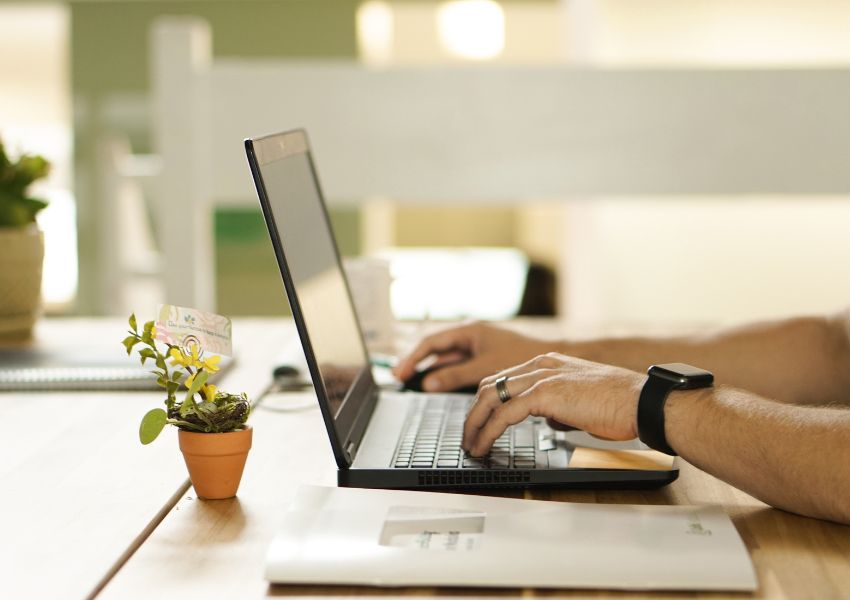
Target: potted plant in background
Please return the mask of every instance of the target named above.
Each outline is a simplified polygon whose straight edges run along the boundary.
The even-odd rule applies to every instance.
[[[28,190],[31,185],[48,174],[50,166],[47,160],[37,155],[21,155],[13,162],[0,139],[0,335],[29,335],[40,311],[41,305],[41,290],[44,249],[43,235],[36,225],[36,214],[48,205],[44,200],[31,197]]]
[[[122,342],[129,356],[136,349],[143,365],[149,360],[154,361],[158,384],[166,391],[165,408],[154,408],[145,414],[140,425],[139,436],[142,444],[148,444],[157,438],[166,425],[177,426],[179,443],[194,487],[198,497],[208,499],[230,498],[236,495],[252,439],[252,428],[245,423],[250,413],[250,402],[245,394],[232,394],[217,390],[216,386],[207,382],[209,376],[219,370],[220,357],[215,355],[206,358],[197,344],[184,348],[169,344],[157,344],[154,320],[146,322],[139,333],[135,314],[129,317],[130,333]]]

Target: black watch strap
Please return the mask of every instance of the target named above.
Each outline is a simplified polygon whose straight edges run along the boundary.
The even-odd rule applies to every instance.
[[[668,443],[666,439],[664,409],[669,393],[673,390],[681,386],[676,382],[650,375],[642,389],[638,403],[637,426],[640,440],[651,448],[676,457],[677,454]]]

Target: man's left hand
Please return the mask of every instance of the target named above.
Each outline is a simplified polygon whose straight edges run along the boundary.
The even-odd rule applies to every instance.
[[[617,440],[627,440],[637,437],[636,419],[638,398],[646,376],[626,369],[587,361],[555,353],[549,353],[486,378],[480,384],[475,402],[466,419],[462,446],[473,456],[485,456],[497,438],[510,426],[521,422],[529,416],[541,416],[561,424],[582,430],[597,436]],[[496,386],[497,378],[507,377],[506,386],[511,398],[505,402],[501,402]]]

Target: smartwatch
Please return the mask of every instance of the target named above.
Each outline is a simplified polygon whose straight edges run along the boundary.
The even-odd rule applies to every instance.
[[[714,378],[711,372],[682,363],[671,363],[651,366],[648,371],[648,378],[642,389],[639,399],[637,414],[637,424],[639,439],[651,448],[673,456],[678,455],[668,444],[665,433],[665,420],[664,409],[668,395],[674,390],[698,389],[712,386]]]

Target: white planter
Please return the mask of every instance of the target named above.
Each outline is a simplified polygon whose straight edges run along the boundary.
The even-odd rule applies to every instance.
[[[41,290],[44,249],[43,233],[34,224],[23,228],[5,227],[0,229],[0,335],[25,335],[30,332],[41,310]]]

